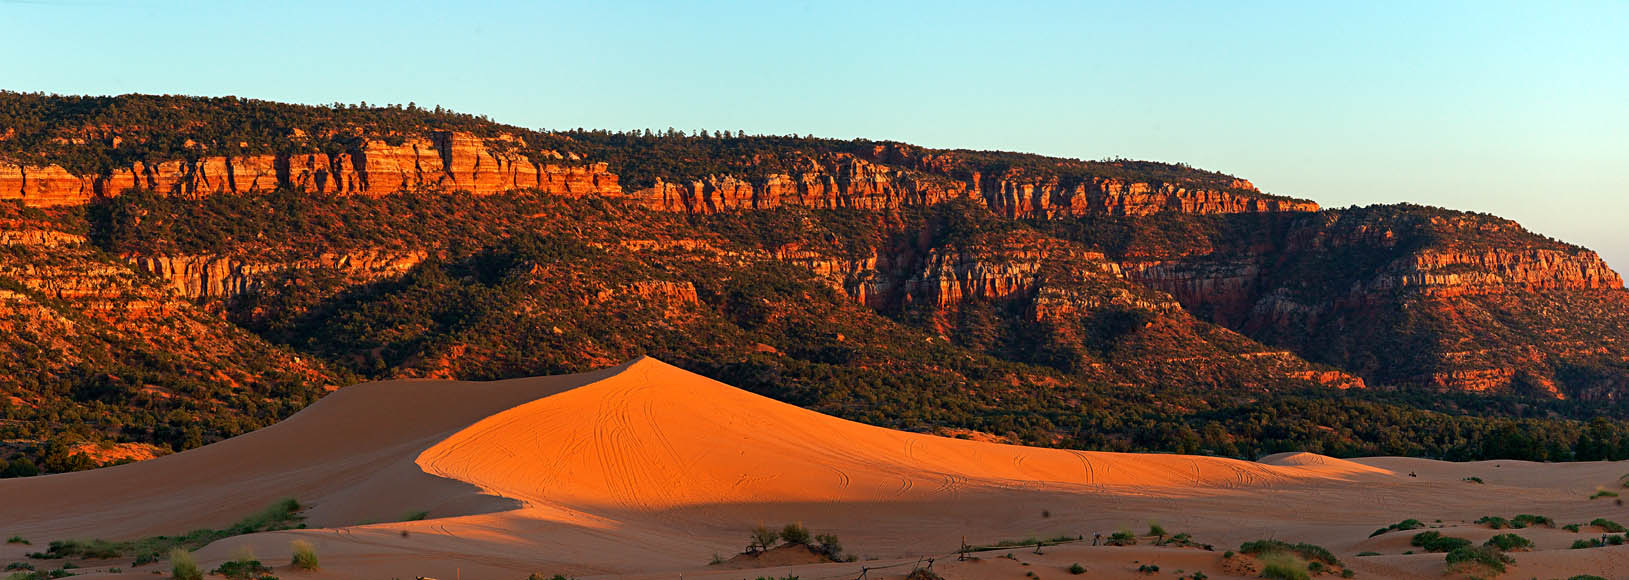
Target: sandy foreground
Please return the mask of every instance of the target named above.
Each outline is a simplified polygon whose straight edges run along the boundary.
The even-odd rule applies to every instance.
[[[276,426],[202,448],[145,462],[79,473],[0,481],[0,537],[22,536],[34,545],[0,544],[0,564],[20,561],[52,540],[101,538],[120,540],[226,525],[283,497],[307,503],[309,529],[236,536],[211,544],[195,554],[207,571],[247,547],[285,578],[522,579],[531,573],[644,578],[859,578],[897,578],[932,559],[932,571],[948,578],[1064,578],[1077,562],[1090,578],[1180,578],[1201,570],[1210,578],[1254,577],[1222,555],[1242,542],[1265,538],[1320,544],[1335,552],[1359,578],[1444,578],[1443,554],[1408,554],[1410,531],[1369,537],[1375,529],[1412,517],[1479,544],[1499,532],[1470,522],[1486,515],[1545,514],[1563,525],[1603,518],[1629,523],[1629,510],[1608,498],[1588,500],[1597,489],[1617,489],[1629,466],[1616,463],[1442,462],[1402,458],[1340,459],[1289,453],[1254,462],[1194,456],[1081,452],[993,444],[894,431],[840,420],[739,390],[645,357],[618,367],[582,374],[489,382],[395,381],[346,387]],[[1580,573],[1629,579],[1629,546],[1568,550],[1574,540],[1602,536],[1601,529],[1587,526],[1579,534],[1554,527],[1513,530],[1537,543],[1536,551],[1519,552],[1507,578],[1566,578]],[[728,559],[744,550],[752,526],[792,522],[838,536],[859,562],[810,564],[780,552],[750,564],[708,565],[715,555]],[[1151,521],[1216,549],[1090,546],[1093,534],[1147,530]],[[976,560],[957,560],[959,545],[1058,535],[1085,536],[1085,543],[981,552]],[[92,577],[154,578],[167,563],[133,567],[124,559],[73,562]],[[298,537],[316,545],[323,569],[307,573],[287,567],[290,541]],[[398,521],[420,510],[430,512],[424,521]],[[42,571],[62,561],[32,560]],[[1158,574],[1139,574],[1143,565],[1159,565]]]

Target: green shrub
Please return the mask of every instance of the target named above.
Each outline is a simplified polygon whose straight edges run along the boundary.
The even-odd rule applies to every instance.
[[[1259,557],[1262,565],[1261,578],[1284,580],[1310,580],[1311,576],[1307,562],[1287,552],[1271,552]]]
[[[1601,547],[1605,545],[1600,539],[1591,538],[1589,539],[1584,539],[1576,540],[1571,544],[1570,549],[1585,549]]]
[[[1576,575],[1571,577],[1566,580],[1606,580],[1605,578],[1597,576],[1591,575]]]
[[[1598,490],[1588,498],[1592,500],[1604,497],[1619,497],[1619,494],[1617,492],[1606,490]]]
[[[1475,483],[1480,484],[1486,484],[1482,478],[1476,476],[1467,477],[1463,478],[1463,481]]]
[[[1105,545],[1114,546],[1129,546],[1137,544],[1137,539],[1130,531],[1118,531],[1110,535],[1109,539],[1105,541]]]
[[[1156,574],[1160,571],[1160,567],[1158,565],[1150,564],[1144,564],[1139,566],[1138,571],[1139,573],[1151,575]]]
[[[1462,547],[1449,552],[1445,558],[1450,570],[1458,572],[1471,567],[1482,567],[1498,573],[1506,572],[1506,564],[1514,563],[1514,559],[1496,550],[1487,547],[1479,548]]]
[[[1611,533],[1622,533],[1628,530],[1623,526],[1613,521],[1602,518],[1596,518],[1590,522],[1590,525],[1602,528],[1604,530]]]
[[[1555,527],[1554,521],[1550,518],[1545,516],[1530,514],[1520,514],[1511,519],[1511,523],[1514,528],[1523,528],[1535,526]]]
[[[174,548],[169,555],[172,567],[172,580],[203,580],[203,574],[189,551],[183,548]]]
[[[841,553],[843,549],[839,538],[833,534],[820,534],[815,537],[816,542],[815,551],[835,561],[841,559]]]
[[[239,557],[233,560],[223,563],[210,573],[222,576],[230,580],[253,580],[263,575],[268,574],[272,571],[256,559],[245,557]]]
[[[418,521],[426,519],[429,513],[428,511],[416,511],[405,514],[402,521]]]
[[[755,552],[761,550],[766,550],[778,543],[780,537],[778,532],[761,524],[753,528],[750,537],[751,539],[747,551],[749,553]]]
[[[1504,518],[1495,516],[1484,516],[1474,522],[1477,524],[1486,525],[1495,530],[1502,529],[1508,527],[1512,527],[1512,523]]]
[[[1576,533],[1580,532],[1583,525],[1575,523],[1573,524],[1568,524],[1562,527],[1565,530]]]
[[[303,570],[316,570],[320,569],[319,561],[314,546],[308,541],[302,539],[292,540],[290,545],[292,554],[291,563],[295,568]]]
[[[1610,535],[1605,537],[1606,543],[1610,545],[1623,545],[1625,541],[1624,535]]]
[[[1086,568],[1078,563],[1073,563],[1067,570],[1070,574],[1075,575],[1080,575],[1086,573]]]
[[[780,539],[789,544],[798,545],[809,545],[811,541],[811,534],[809,530],[800,523],[791,523],[784,526],[779,534]]]
[[[1147,535],[1162,538],[1167,535],[1167,531],[1163,527],[1156,523],[1150,522]]]
[[[1355,555],[1361,557],[1374,556],[1381,555],[1380,553],[1371,551],[1364,551]]]
[[[1529,550],[1534,546],[1533,542],[1521,536],[1510,533],[1506,533],[1494,536],[1485,542],[1484,546],[1490,547],[1502,551],[1518,551]]]
[[[1371,538],[1391,531],[1404,531],[1417,529],[1425,527],[1423,523],[1416,519],[1410,518],[1377,530],[1370,535]]]
[[[1446,536],[1434,531],[1418,533],[1411,539],[1410,545],[1423,548],[1429,552],[1450,552],[1454,550],[1471,546],[1472,542],[1466,539]]]
[[[12,544],[31,545],[31,542],[20,536],[15,535],[10,537],[6,540],[6,544]]]
[[[1262,557],[1275,553],[1286,553],[1295,555],[1307,561],[1317,561],[1332,566],[1342,566],[1341,562],[1331,552],[1320,546],[1304,543],[1291,544],[1277,540],[1258,540],[1242,544],[1239,551],[1246,554]]]

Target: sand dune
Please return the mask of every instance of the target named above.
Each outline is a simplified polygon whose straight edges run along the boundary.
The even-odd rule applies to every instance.
[[[1150,520],[1223,548],[1263,536],[1320,543],[1343,554],[1357,570],[1387,577],[1440,577],[1441,555],[1407,555],[1407,535],[1367,536],[1378,527],[1409,517],[1435,521],[1479,542],[1494,532],[1468,522],[1487,514],[1545,513],[1565,522],[1629,515],[1620,505],[1584,499],[1595,486],[1613,484],[1625,466],[1603,463],[1548,465],[1514,462],[1456,464],[1397,458],[1339,460],[1308,453],[1280,454],[1255,462],[1195,456],[1103,453],[1031,448],[904,433],[836,419],[749,393],[644,357],[618,367],[584,374],[493,382],[397,381],[345,388],[277,426],[208,447],[140,463],[88,472],[0,482],[0,533],[34,539],[127,538],[223,525],[284,496],[309,503],[311,530],[257,534],[220,541],[198,553],[206,564],[222,561],[241,545],[277,561],[293,536],[312,540],[324,556],[324,578],[416,577],[520,578],[535,570],[545,573],[740,577],[798,572],[803,578],[853,576],[861,566],[946,556],[965,540],[975,544],[1031,535],[1093,535],[1146,527]],[[774,567],[757,574],[709,569],[708,559],[738,553],[752,524],[793,522],[840,534],[852,553],[880,559],[865,563]],[[1133,576],[1138,562],[1164,560],[1226,578],[1219,554],[1190,549],[1063,546],[1033,557],[1040,566],[1086,561],[1099,577]],[[1520,555],[1520,573],[1598,571],[1629,555],[1625,548],[1602,548],[1556,556],[1543,552]],[[935,568],[954,577],[1021,577],[996,564],[941,563]],[[1542,550],[1566,548],[1571,532],[1548,530],[1533,535]],[[25,547],[0,547],[0,561],[19,558]],[[390,523],[421,509],[431,519]],[[1473,473],[1487,484],[1464,482]]]

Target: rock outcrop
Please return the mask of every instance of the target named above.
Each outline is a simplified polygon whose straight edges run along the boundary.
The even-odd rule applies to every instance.
[[[254,291],[273,277],[284,272],[322,268],[340,272],[350,281],[357,284],[399,276],[424,260],[428,254],[423,251],[401,252],[367,251],[344,253],[325,253],[312,258],[284,261],[260,261],[230,256],[190,255],[152,255],[132,256],[128,258],[134,268],[162,279],[179,295],[196,300],[227,300]]]
[[[581,163],[550,151],[525,152],[524,143],[512,138],[487,139],[465,133],[434,131],[422,138],[405,139],[398,144],[376,139],[352,143],[343,151],[231,156],[203,156],[194,161],[174,160],[150,163],[137,162],[95,175],[76,175],[59,166],[0,165],[0,199],[15,199],[35,208],[83,204],[95,196],[116,196],[138,188],[166,195],[192,197],[229,193],[257,193],[283,188],[313,193],[380,195],[424,189],[436,189],[484,195],[519,189],[535,189],[555,195],[621,194],[618,178],[604,163]]]

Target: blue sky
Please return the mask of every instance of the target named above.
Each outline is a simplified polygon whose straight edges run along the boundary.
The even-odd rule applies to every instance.
[[[1629,262],[1629,103],[1629,2],[922,2],[463,2],[175,2],[120,0],[0,0],[8,37],[0,51],[0,88],[75,94],[164,93],[242,96],[286,101],[438,104],[533,128],[701,128],[901,140],[929,146],[1014,150],[1092,159],[1114,156],[1184,162],[1249,178],[1267,191],[1310,198],[1329,206],[1407,201],[1493,213],[1520,221],[1536,231],[1599,250],[1619,269]]]

